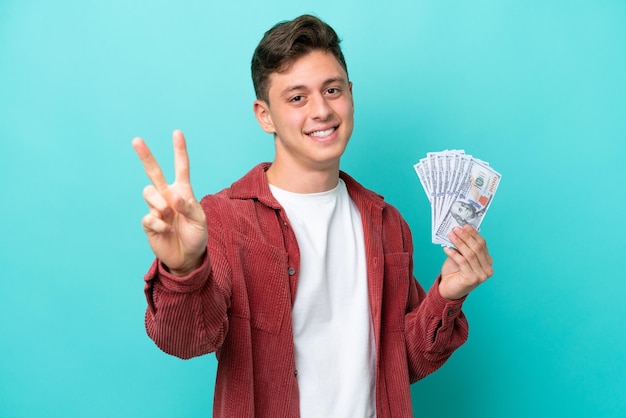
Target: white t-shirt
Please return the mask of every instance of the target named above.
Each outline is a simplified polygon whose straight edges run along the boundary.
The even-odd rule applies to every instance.
[[[340,179],[338,186],[327,192],[308,194],[292,193],[270,185],[271,192],[285,210],[298,242],[300,253],[300,270],[294,306],[292,311],[297,377],[299,386],[301,418],[358,417],[375,417],[375,345],[369,305],[363,230],[359,211],[349,195],[344,182]]]

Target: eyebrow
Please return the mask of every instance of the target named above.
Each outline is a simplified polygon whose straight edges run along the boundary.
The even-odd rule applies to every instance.
[[[305,85],[299,84],[300,85],[296,85],[288,87],[282,91],[281,96],[287,95],[288,94],[294,91],[301,90],[308,90],[309,87]],[[328,79],[322,83],[322,86],[326,86],[337,83],[343,84],[347,84],[347,82],[343,77],[337,76],[338,77],[333,77]]]

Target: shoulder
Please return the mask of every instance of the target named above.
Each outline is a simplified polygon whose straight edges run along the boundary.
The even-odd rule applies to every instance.
[[[239,230],[244,231],[255,225],[264,224],[272,221],[275,217],[275,212],[280,206],[270,191],[265,174],[265,170],[269,167],[269,163],[263,163],[254,167],[242,177],[230,186],[216,193],[204,196],[200,202],[207,216],[208,229]]]
[[[277,204],[270,191],[265,174],[271,163],[260,163],[254,167],[243,176],[228,187],[214,194],[205,195],[201,202],[204,206],[209,206],[214,205],[218,206],[229,205],[236,205],[244,202],[259,201],[269,206],[273,206]]]

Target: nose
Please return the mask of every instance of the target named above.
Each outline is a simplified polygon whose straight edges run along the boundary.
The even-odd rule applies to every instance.
[[[314,95],[310,100],[310,108],[309,115],[312,119],[321,120],[325,120],[329,118],[333,114],[333,110],[327,100],[323,95],[319,94],[320,95]]]

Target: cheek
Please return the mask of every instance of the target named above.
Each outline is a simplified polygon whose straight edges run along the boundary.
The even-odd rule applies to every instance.
[[[352,132],[354,125],[354,110],[352,106],[349,106],[345,108],[345,112],[344,112],[341,117],[342,121],[342,124],[346,126],[349,130],[351,132]]]
[[[352,103],[350,100],[346,100],[346,102],[341,104],[336,108],[336,112],[341,115],[345,122],[346,121],[351,121],[353,118],[354,112],[354,108]]]
[[[286,110],[278,113],[274,119],[276,129],[284,131],[301,131],[305,119],[301,113],[303,112],[294,112],[291,108],[290,110],[292,111]]]

